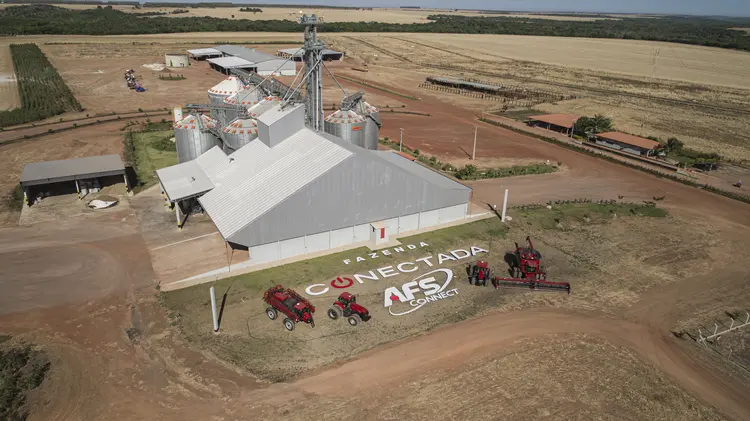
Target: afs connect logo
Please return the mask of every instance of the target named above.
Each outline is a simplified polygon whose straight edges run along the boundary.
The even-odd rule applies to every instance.
[[[453,276],[452,270],[448,269],[438,269],[419,276],[412,281],[404,284],[400,287],[391,287],[384,291],[384,305],[392,316],[399,316],[411,313],[421,308],[428,303],[454,296],[458,293],[456,288],[447,290]],[[413,308],[400,312],[395,312],[391,306],[396,302],[407,303]],[[415,293],[424,293],[425,298],[415,298]],[[446,279],[441,283],[442,278]]]

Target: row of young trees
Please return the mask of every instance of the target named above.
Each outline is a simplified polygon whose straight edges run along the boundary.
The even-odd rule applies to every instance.
[[[406,32],[431,33],[500,34],[652,40],[730,48],[750,51],[750,36],[743,31],[729,29],[735,27],[750,26],[750,19],[729,19],[690,17],[628,18],[622,17],[617,20],[577,21],[561,21],[534,18],[431,15],[429,23],[400,24],[376,22],[332,22],[320,27],[321,32]],[[149,19],[148,24],[144,24],[143,18],[106,7],[100,9],[72,10],[46,5],[11,6],[0,11],[0,34],[12,35],[35,34],[71,34],[104,35],[187,32],[246,31],[269,32],[299,32],[298,24],[290,20],[236,20],[202,17],[187,17],[178,19],[156,16]]]
[[[83,109],[61,77],[36,44],[11,44],[10,49],[22,107],[7,111],[0,112],[0,127],[15,125],[43,119],[69,111],[82,111]]]

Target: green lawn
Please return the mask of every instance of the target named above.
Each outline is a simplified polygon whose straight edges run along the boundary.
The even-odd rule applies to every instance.
[[[138,189],[141,190],[149,187],[157,183],[156,170],[177,164],[178,162],[176,149],[167,151],[158,149],[155,145],[157,145],[165,139],[174,136],[173,130],[163,130],[165,131],[142,132],[133,132],[133,141],[135,148],[136,167],[139,183]]]

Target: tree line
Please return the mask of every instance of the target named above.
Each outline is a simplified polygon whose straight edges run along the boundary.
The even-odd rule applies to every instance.
[[[425,33],[497,34],[626,39],[672,42],[735,49],[750,51],[750,36],[743,31],[728,29],[745,25],[750,26],[750,19],[744,18],[725,19],[694,17],[624,18],[617,20],[575,21],[560,21],[534,18],[431,15],[428,23],[401,24],[376,22],[333,22],[320,26],[320,32],[402,32]],[[142,21],[143,17],[136,16],[107,7],[83,10],[71,10],[48,5],[10,6],[0,12],[0,35],[50,34],[73,35],[112,35],[191,32],[247,31],[256,32],[300,32],[299,24],[289,20],[235,20],[205,17],[168,18],[157,16],[149,18],[147,25]]]
[[[56,70],[41,51],[36,44],[11,44],[10,48],[22,106],[12,110],[0,112],[0,127],[15,125],[43,119],[69,111],[82,111],[83,109]]]

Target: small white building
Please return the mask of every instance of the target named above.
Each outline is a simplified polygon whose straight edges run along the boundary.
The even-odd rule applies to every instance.
[[[171,68],[181,68],[190,66],[188,55],[181,53],[166,53],[165,56],[165,61],[166,67]]]

